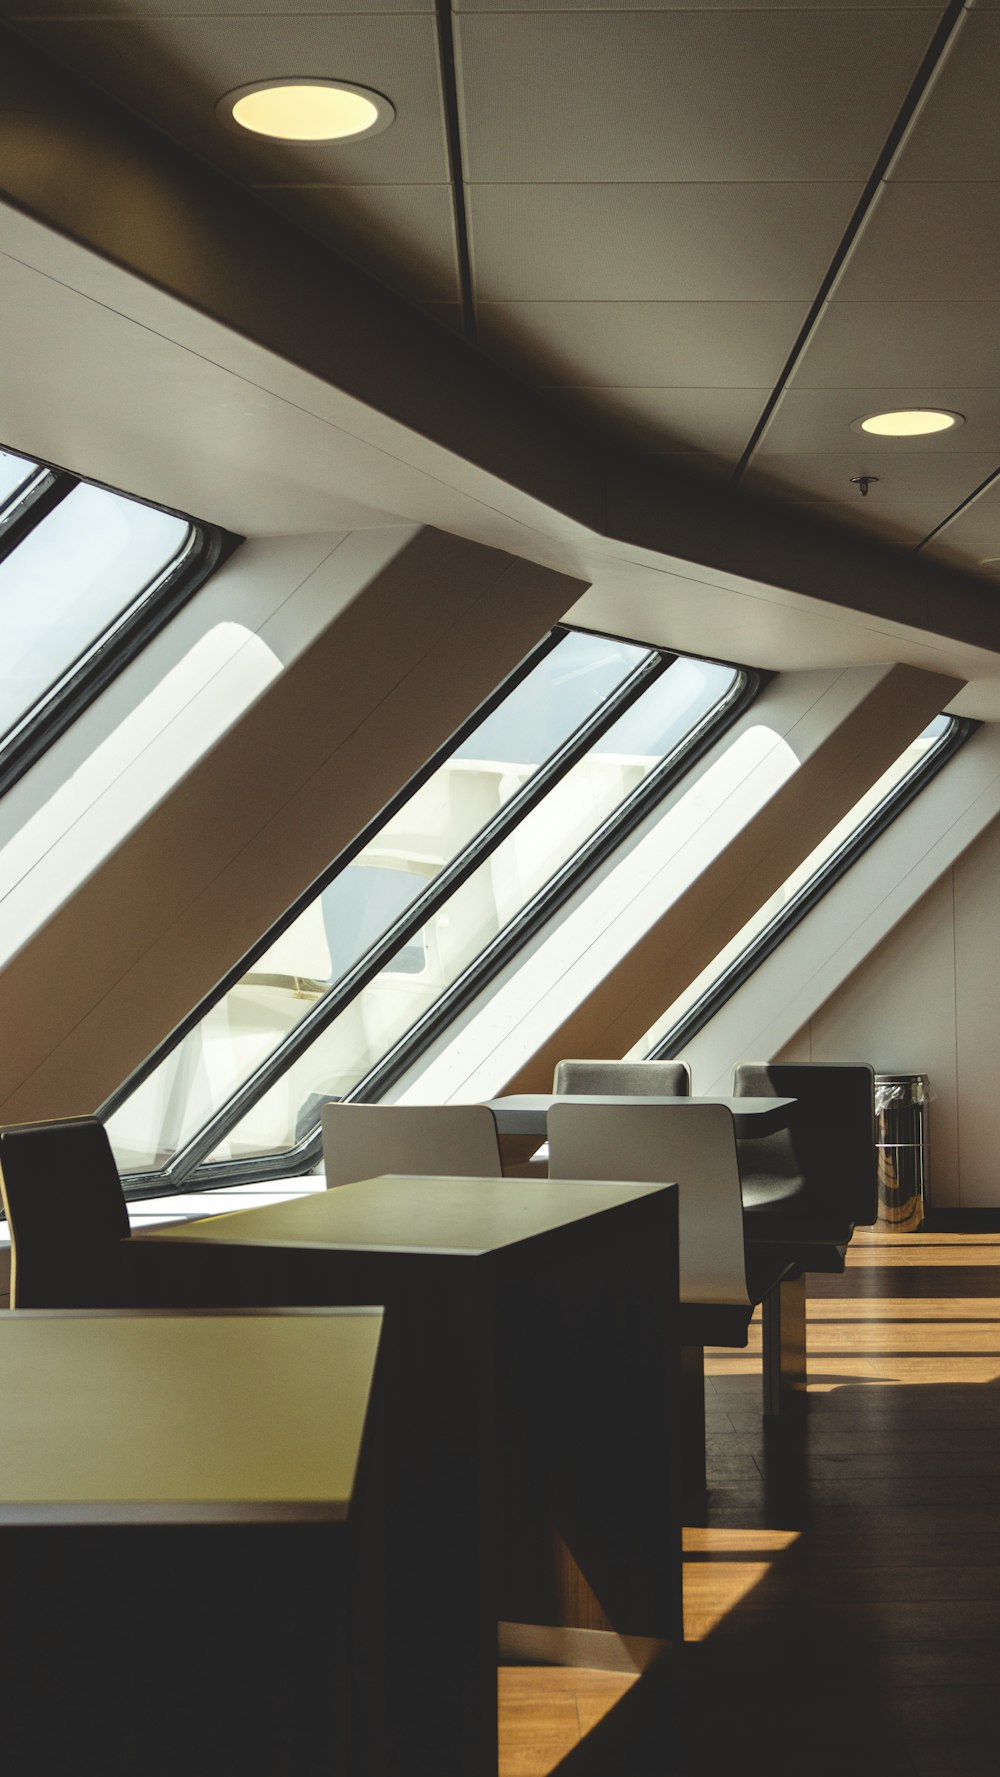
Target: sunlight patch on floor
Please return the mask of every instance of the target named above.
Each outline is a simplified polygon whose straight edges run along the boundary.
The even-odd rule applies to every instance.
[[[685,1554],[716,1555],[722,1557],[761,1552],[778,1553],[790,1547],[799,1539],[801,1532],[796,1530],[750,1527],[686,1526],[683,1531],[683,1549]]]
[[[499,1777],[546,1777],[622,1698],[636,1681],[636,1675],[572,1668],[525,1666],[499,1668],[498,1679],[499,1736]]]
[[[702,1641],[725,1619],[771,1571],[774,1556],[780,1555],[798,1540],[800,1532],[764,1528],[702,1527],[693,1526],[684,1528],[684,1632],[686,1641]]]

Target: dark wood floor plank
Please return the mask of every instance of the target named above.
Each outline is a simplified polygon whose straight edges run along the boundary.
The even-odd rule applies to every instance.
[[[620,1692],[610,1713],[599,1719],[610,1691],[586,1701],[586,1674],[534,1677],[536,1701],[549,1684],[556,1714],[575,1695],[583,1738],[558,1767],[568,1777],[711,1777],[733,1768],[748,1777],[835,1777],[995,1777],[1000,1759],[1000,1236],[871,1234],[853,1243],[844,1275],[809,1278],[809,1413],[799,1427],[765,1429],[761,1422],[758,1334],[745,1353],[707,1353],[706,1421],[710,1487],[705,1521],[685,1530],[687,1646],[669,1671],[651,1672]]]

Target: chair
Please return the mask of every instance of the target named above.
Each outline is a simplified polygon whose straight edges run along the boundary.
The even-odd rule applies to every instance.
[[[686,1097],[691,1095],[691,1075],[687,1065],[679,1061],[564,1060],[557,1063],[552,1090],[559,1095],[612,1095],[630,1097]]]
[[[684,1380],[685,1494],[690,1504],[702,1496],[705,1490],[703,1353],[705,1344],[745,1347],[754,1306],[771,1298],[795,1267],[790,1253],[762,1244],[750,1248],[745,1239],[740,1170],[732,1111],[722,1104],[616,1106],[569,1103],[551,1106],[548,1116],[550,1177],[653,1183],[676,1182],[679,1188],[680,1317]],[[771,1314],[765,1324],[764,1409],[768,1417],[789,1406],[804,1384],[803,1354],[793,1346],[780,1347],[783,1316]]]
[[[10,1231],[12,1255],[11,1308],[113,1307],[121,1304],[122,1290],[120,1243],[131,1231],[119,1174],[103,1123],[92,1116],[0,1128],[0,1192]]]
[[[335,1101],[324,1104],[321,1111],[323,1148],[328,1188],[389,1173],[440,1176],[501,1177],[502,1170],[496,1126],[492,1112],[484,1105],[423,1106],[344,1103]]]
[[[843,1255],[856,1227],[874,1222],[878,1212],[874,1109],[874,1073],[864,1064],[744,1063],[734,1069],[733,1096],[784,1096],[798,1101],[792,1127],[770,1135],[740,1140],[739,1147],[748,1238],[793,1243],[801,1250],[803,1270],[843,1269]]]

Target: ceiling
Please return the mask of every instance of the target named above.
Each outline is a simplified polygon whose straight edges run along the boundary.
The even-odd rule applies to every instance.
[[[586,428],[608,429],[653,463],[697,468],[987,575],[1000,540],[1000,0],[972,4],[754,0],[645,0],[554,0],[501,7],[488,0],[334,0],[334,7],[304,12],[291,0],[6,0],[2,15],[36,44],[542,390]],[[334,75],[387,93],[398,112],[392,128],[368,140],[336,146],[267,143],[220,124],[214,107],[228,89],[271,75]],[[943,406],[966,416],[956,431],[924,441],[867,441],[851,429],[859,415],[899,406]]]

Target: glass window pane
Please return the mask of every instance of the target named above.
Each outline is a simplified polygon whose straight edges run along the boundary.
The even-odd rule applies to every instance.
[[[288,1150],[316,1126],[318,1102],[350,1091],[572,858],[730,688],[736,676],[732,669],[679,659],[659,678],[525,818],[425,924],[416,967],[394,960],[344,1010],[253,1108],[213,1158],[225,1160]]]
[[[650,652],[641,646],[575,631],[564,636],[521,683],[455,750],[454,758],[476,761],[502,760],[512,764],[535,764],[549,757],[590,716]]]
[[[946,714],[935,718],[820,842],[688,987],[676,998],[631,1052],[636,1057],[648,1055],[718,981],[723,974],[790,904],[864,822],[911,773],[919,769],[950,728],[951,719]]]
[[[191,531],[186,521],[99,488],[80,483],[0,564],[0,734],[8,730],[103,634],[179,553]]]
[[[202,1093],[188,1077],[186,1106],[178,1110],[176,1094],[152,1079],[108,1121],[109,1134],[123,1154],[172,1152],[194,1136],[207,1118],[262,1063],[331,986],[338,982],[545,763],[649,655],[647,648],[574,631],[563,636],[499,706],[470,732],[451,755],[381,828],[355,860],[315,898],[203,1020],[201,1059],[194,1076],[212,1084]],[[426,931],[399,947],[383,974],[416,977],[427,971]],[[614,740],[618,724],[600,745],[605,756],[625,740],[632,744],[640,738],[638,726]],[[637,782],[636,766],[613,766],[607,756],[601,774],[608,785],[624,769]],[[162,1118],[169,1102],[172,1133],[144,1127],[144,1117]],[[690,675],[678,678],[678,702],[698,696]],[[166,1080],[176,1077],[172,1056],[158,1068]]]
[[[10,452],[0,450],[0,515],[13,500],[13,496],[37,474],[39,466],[35,463]]]

